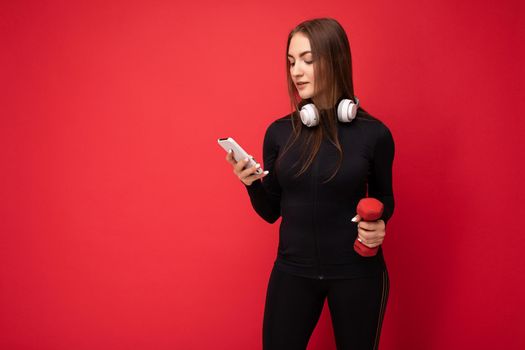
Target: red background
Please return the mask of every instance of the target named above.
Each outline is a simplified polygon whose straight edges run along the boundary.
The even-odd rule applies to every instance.
[[[521,1],[373,1],[259,2],[194,0],[183,4],[169,1],[2,2],[0,9],[1,152],[0,265],[0,349],[260,349],[263,310],[267,283],[277,248],[279,222],[269,226],[252,210],[246,191],[234,175],[216,141],[218,137],[233,136],[258,159],[262,159],[262,139],[268,123],[288,113],[284,58],[287,32],[305,18],[334,16],[345,28],[351,41],[356,91],[364,107],[390,127],[397,145],[394,166],[395,213],[389,224],[384,250],[391,278],[391,289],[381,337],[381,349],[525,349],[523,207],[524,67],[524,9]],[[308,349],[336,349],[326,305]]]

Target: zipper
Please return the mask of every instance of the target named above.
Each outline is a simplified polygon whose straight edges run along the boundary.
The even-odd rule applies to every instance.
[[[313,189],[314,187],[313,194],[313,221],[314,239],[316,251],[316,257],[317,271],[318,275],[317,278],[321,280],[325,278],[322,274],[320,264],[320,258],[318,242],[317,235],[316,214],[317,210],[317,194],[318,180],[317,182],[318,174],[318,166],[319,152],[314,160],[313,183]]]

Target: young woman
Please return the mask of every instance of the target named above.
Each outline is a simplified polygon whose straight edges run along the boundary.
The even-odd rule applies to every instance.
[[[236,162],[231,151],[226,158],[232,165],[234,172],[246,187],[254,210],[265,220],[272,224],[281,216],[277,257],[269,279],[263,322],[263,349],[268,350],[287,349],[305,349],[327,299],[338,350],[349,349],[355,350],[377,349],[389,291],[389,278],[381,247],[385,234],[386,223],[393,214],[392,168],[394,156],[394,140],[387,126],[360,107],[353,88],[350,47],[345,31],[335,19],[321,18],[302,22],[288,35],[287,52],[287,72],[288,88],[293,112],[272,122],[265,134],[263,148],[264,173],[256,176],[255,172],[260,165],[244,169],[248,159]],[[378,221],[364,222],[356,214],[356,207],[360,199],[368,196],[376,198],[384,204],[383,215]],[[378,253],[371,257],[363,257],[353,249],[356,238],[369,248],[379,247]]]

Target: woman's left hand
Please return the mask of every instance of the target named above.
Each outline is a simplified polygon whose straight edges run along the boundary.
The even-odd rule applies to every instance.
[[[357,214],[353,220],[358,222],[358,240],[366,246],[370,248],[374,248],[382,244],[386,233],[385,231],[386,225],[382,219],[375,221],[362,221],[360,216]]]

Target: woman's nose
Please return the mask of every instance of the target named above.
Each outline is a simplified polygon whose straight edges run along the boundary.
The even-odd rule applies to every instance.
[[[296,76],[301,75],[302,71],[299,67],[299,66],[296,62],[296,64],[292,66],[292,70],[291,74],[294,76]]]

